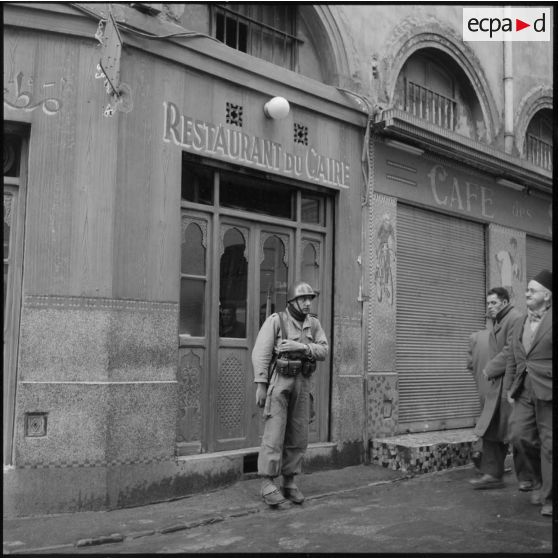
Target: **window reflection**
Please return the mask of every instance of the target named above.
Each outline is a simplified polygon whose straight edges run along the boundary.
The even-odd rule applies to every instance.
[[[181,275],[179,321],[179,334],[194,336],[205,336],[205,301],[206,271],[206,249],[204,245],[203,232],[200,224],[191,222],[186,227],[183,233],[181,249]]]
[[[285,251],[285,244],[276,236],[270,236],[264,243],[263,248],[264,258],[260,267],[260,326],[271,313],[285,309],[286,304],[287,287],[288,273],[288,268],[284,261]]]
[[[205,260],[206,250],[203,244],[203,234],[201,229],[198,224],[190,223],[186,229],[183,240],[181,250],[181,269],[183,274],[198,275],[205,275]]]
[[[205,294],[205,280],[196,279],[182,278],[180,292],[180,308],[179,333],[190,336],[204,336],[205,310],[204,306]]]
[[[302,196],[301,203],[301,220],[306,223],[323,224],[321,214],[321,199]]]
[[[318,289],[319,271],[319,267],[317,261],[317,255],[315,247],[309,242],[305,247],[303,252],[302,269],[302,280],[310,284],[314,289]]]
[[[220,314],[219,333],[221,337],[240,338],[246,337],[247,283],[248,264],[245,254],[246,243],[243,234],[236,228],[229,228],[223,238],[224,251],[220,260]]]

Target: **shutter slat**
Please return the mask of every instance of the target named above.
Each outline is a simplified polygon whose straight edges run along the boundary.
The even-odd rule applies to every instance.
[[[552,243],[548,241],[543,240],[530,236],[526,236],[526,258],[527,272],[526,283],[537,274],[544,269],[552,270],[553,265],[552,258]]]
[[[429,429],[443,428],[445,424],[451,423],[452,427],[465,427],[473,425],[479,413],[479,399],[474,379],[466,368],[468,341],[471,333],[485,327],[485,243],[482,225],[400,204],[397,213],[397,365],[399,392],[399,431],[422,431],[427,423]]]

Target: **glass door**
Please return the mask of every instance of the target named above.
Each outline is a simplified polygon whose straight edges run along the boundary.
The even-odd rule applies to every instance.
[[[262,433],[261,409],[255,405],[255,390],[251,360],[251,352],[261,324],[271,313],[285,308],[287,290],[289,282],[289,265],[293,260],[293,231],[282,227],[269,226],[223,217],[220,227],[221,251],[219,262],[219,331],[216,363],[209,368],[215,371],[213,383],[216,396],[214,434],[215,450],[235,449],[259,446]]]
[[[270,314],[285,310],[289,285],[296,280],[306,280],[319,294],[311,310],[318,316],[331,344],[331,300],[333,199],[315,192],[303,193],[295,187],[209,167],[185,157],[183,165],[182,204],[182,237],[178,380],[179,406],[177,453],[181,455],[240,449],[256,449],[260,444],[263,426],[261,409],[256,406],[251,353],[261,325]],[[310,428],[310,441],[327,441],[329,434],[330,357],[319,365],[314,380],[314,409],[317,415]]]

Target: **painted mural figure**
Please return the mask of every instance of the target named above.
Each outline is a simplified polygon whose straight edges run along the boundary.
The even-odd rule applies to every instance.
[[[288,290],[286,311],[269,315],[263,324],[257,337],[252,354],[257,405],[263,409],[264,431],[258,458],[258,474],[262,479],[261,496],[266,504],[275,507],[289,500],[296,504],[302,504],[305,498],[295,483],[295,476],[301,473],[303,459],[308,443],[308,433],[312,410],[312,375],[316,368],[316,361],[324,361],[329,350],[328,341],[319,320],[310,313],[311,303],[317,295],[308,283],[298,282]],[[282,492],[275,483],[275,477],[283,476]]]
[[[517,281],[522,281],[523,277],[523,272],[516,238],[512,237],[510,240],[510,246],[511,250],[500,250],[495,256],[500,273],[501,281],[501,286],[505,288],[509,293],[512,300],[515,294],[513,288],[514,279]]]
[[[376,263],[375,280],[377,297],[380,303],[384,295],[389,303],[393,305],[393,274],[391,268],[391,258],[396,256],[392,247],[394,244],[394,229],[390,215],[387,213],[382,216],[382,221],[377,233],[378,245],[376,256]]]

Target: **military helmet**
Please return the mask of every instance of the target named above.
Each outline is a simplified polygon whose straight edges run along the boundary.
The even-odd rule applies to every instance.
[[[287,302],[290,302],[299,297],[308,296],[315,298],[317,294],[308,283],[304,282],[298,282],[291,286],[288,291],[287,298]]]

